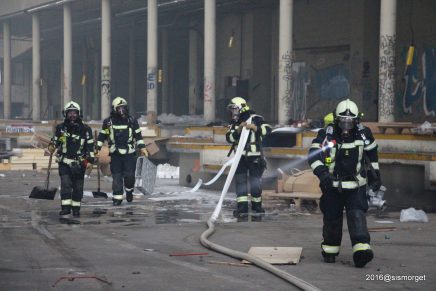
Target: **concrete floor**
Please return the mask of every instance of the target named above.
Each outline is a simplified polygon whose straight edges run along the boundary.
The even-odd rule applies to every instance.
[[[232,290],[292,290],[296,288],[279,278],[257,267],[226,264],[220,262],[238,263],[237,260],[204,248],[199,242],[200,235],[206,229],[205,222],[212,213],[220,194],[216,191],[200,190],[195,193],[179,193],[188,189],[177,185],[177,180],[158,180],[154,194],[149,196],[135,195],[134,203],[124,203],[119,207],[113,207],[110,200],[91,198],[88,191],[83,201],[81,215],[78,219],[68,216],[61,219],[58,215],[60,207],[59,194],[54,201],[28,199],[32,187],[43,183],[44,173],[10,171],[0,178],[0,290]],[[373,211],[368,214],[368,224],[370,228],[395,227],[395,231],[383,231],[371,232],[375,259],[362,269],[353,268],[350,243],[344,222],[344,237],[342,250],[335,264],[323,263],[320,254],[322,216],[314,212],[304,211],[291,211],[289,207],[279,201],[266,201],[267,214],[262,222],[236,222],[231,213],[235,204],[233,193],[228,194],[215,234],[209,240],[227,247],[246,252],[250,246],[303,246],[301,262],[296,265],[282,265],[280,268],[324,290],[405,290],[433,290],[436,283],[436,270],[434,266],[436,249],[436,214],[430,213],[428,223],[400,223],[400,212],[389,212],[378,218]],[[96,191],[96,178],[92,178],[85,181],[85,188],[89,191]],[[202,256],[169,256],[175,253],[207,252]],[[423,276],[404,278],[393,277],[390,282],[380,280],[382,276]],[[54,170],[52,175],[53,187],[59,184],[58,175]],[[110,191],[110,183],[103,182],[102,191]]]

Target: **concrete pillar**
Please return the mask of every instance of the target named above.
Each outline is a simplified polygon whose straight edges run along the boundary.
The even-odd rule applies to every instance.
[[[102,0],[102,31],[101,42],[102,40],[101,48],[102,52],[101,53],[101,69],[102,67],[101,76],[101,119],[105,118],[109,116],[111,108],[111,11],[110,0]]]
[[[148,20],[147,27],[148,31],[147,32],[147,113],[149,117],[149,121],[153,123],[155,122],[157,111],[157,76],[158,54],[157,50],[158,46],[157,23],[158,23],[157,0],[148,0],[148,12],[147,16]]]
[[[33,14],[32,17],[32,120],[36,121],[40,120],[41,116],[40,111],[40,74],[41,70],[40,63],[41,63],[40,56],[40,23],[38,14]]]
[[[64,62],[64,69],[63,74],[64,78],[63,89],[63,107],[72,100],[72,27],[71,8],[70,3],[66,3],[63,7],[63,18],[64,26],[63,24],[64,34],[64,56],[63,54]]]
[[[87,94],[88,74],[88,56],[86,43],[86,39],[83,39],[82,48],[82,76],[81,80],[82,92],[82,100],[81,107],[83,118],[86,119],[90,118],[90,114],[91,110],[89,110],[88,98]]]
[[[279,31],[279,69],[278,78],[279,76],[278,85],[278,123],[282,125],[287,124],[290,117],[290,106],[292,103],[292,79],[291,81],[292,74],[293,52],[292,35],[293,31],[292,27],[293,19],[293,0],[280,0]]]
[[[161,52],[162,60],[162,71],[163,69],[162,76],[162,113],[170,113],[172,112],[172,108],[169,103],[169,99],[170,94],[169,87],[169,65],[168,67],[169,61],[168,43],[169,39],[168,34],[168,29],[166,28],[162,30],[162,54]]]
[[[204,29],[204,119],[207,121],[215,121],[215,75],[216,65],[215,61],[216,53],[216,0],[205,0]]]
[[[135,106],[135,53],[135,31],[134,27],[135,27],[133,21],[130,29],[129,32],[129,88],[128,86],[129,90],[128,102],[129,106],[133,109]]]
[[[189,115],[195,115],[197,108],[198,92],[199,90],[198,81],[198,33],[196,30],[191,29],[189,32]]]
[[[395,59],[396,37],[396,20],[397,0],[381,0],[380,21],[379,66],[379,91],[378,122],[394,122],[395,89]]]
[[[6,19],[3,23],[3,99],[4,119],[11,119],[11,40],[10,21]]]

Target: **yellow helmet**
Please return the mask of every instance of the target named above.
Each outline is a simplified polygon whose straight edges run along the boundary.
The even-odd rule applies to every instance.
[[[227,107],[228,107],[228,109],[234,108],[238,108],[240,113],[244,112],[248,110],[249,110],[249,106],[248,106],[246,101],[244,98],[240,97],[233,97],[230,102]]]
[[[81,114],[81,109],[79,104],[73,101],[70,101],[65,105],[62,114],[63,112],[64,117],[66,117],[68,111],[73,110],[74,110],[78,111],[79,117]]]
[[[117,107],[122,106],[127,106],[127,101],[123,98],[118,96],[118,97],[115,98],[112,103],[112,107],[114,111],[115,111]]]
[[[333,123],[334,121],[334,116],[333,112],[332,112],[328,113],[328,114],[324,116],[324,127],[325,127],[329,124]]]

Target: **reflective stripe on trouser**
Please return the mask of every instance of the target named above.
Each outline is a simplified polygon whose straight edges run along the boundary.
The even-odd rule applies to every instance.
[[[353,253],[359,251],[370,250],[371,248],[369,244],[365,243],[358,243],[354,245],[353,246]]]
[[[123,200],[123,194],[114,194],[113,197],[114,200]]]
[[[330,254],[338,254],[340,250],[340,246],[334,246],[323,244],[321,244],[322,249],[325,253]]]
[[[76,201],[72,200],[72,204],[70,204],[74,207],[80,207],[81,205],[81,201]]]
[[[70,199],[62,199],[61,201],[61,205],[64,206],[71,206],[72,204],[72,200]]]

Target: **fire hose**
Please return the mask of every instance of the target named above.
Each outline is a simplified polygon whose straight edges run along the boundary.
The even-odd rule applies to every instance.
[[[218,203],[212,215],[207,222],[208,228],[201,234],[200,239],[201,244],[205,247],[232,257],[239,259],[243,259],[281,278],[299,288],[303,290],[321,290],[305,281],[284,271],[257,257],[246,253],[230,249],[209,241],[208,239],[215,231],[215,222],[220,214],[224,198],[229,188],[247,141],[249,132],[245,127],[242,130],[237,149],[235,155],[232,159],[225,163],[217,175],[210,181],[204,184],[209,185],[217,180],[227,166],[231,164],[229,172]],[[196,186],[190,191],[194,192],[201,186],[202,182],[200,179]],[[248,124],[251,123],[251,116],[247,121]]]

